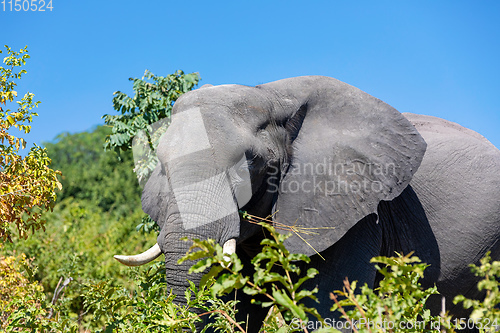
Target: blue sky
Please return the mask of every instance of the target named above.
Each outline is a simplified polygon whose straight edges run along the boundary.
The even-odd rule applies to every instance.
[[[438,116],[458,123],[479,132],[500,148],[500,19],[500,1],[249,1],[70,1],[52,0],[53,10],[43,12],[3,11],[0,3],[1,43],[17,49],[27,45],[31,58],[27,67],[28,73],[21,81],[19,92],[31,91],[42,101],[30,135],[26,137],[29,143],[49,141],[62,132],[81,132],[103,123],[101,115],[114,112],[111,102],[113,91],[133,92],[128,77],[141,77],[146,68],[158,75],[166,75],[180,68],[186,72],[200,72],[203,84],[218,84],[233,83],[254,85],[299,75],[322,75],[334,77],[357,87],[390,104],[400,111]]]

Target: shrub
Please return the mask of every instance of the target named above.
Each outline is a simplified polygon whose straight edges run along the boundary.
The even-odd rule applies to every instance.
[[[494,332],[499,331],[500,325],[500,261],[491,262],[490,252],[486,256],[480,260],[481,266],[471,265],[472,271],[475,275],[483,278],[478,284],[478,290],[486,292],[483,300],[476,300],[468,299],[462,295],[455,296],[454,304],[463,303],[464,308],[473,310],[470,316],[470,320],[466,322],[462,320],[456,322],[457,328],[465,328],[471,326],[479,328],[480,332]]]
[[[269,231],[271,237],[262,241],[263,249],[252,261],[256,271],[253,276],[242,276],[241,263],[236,254],[228,256],[224,254],[220,245],[211,240],[194,240],[191,249],[182,260],[197,260],[190,270],[194,272],[209,270],[202,280],[199,288],[192,283],[184,296],[167,293],[168,287],[164,279],[164,263],[155,263],[146,270],[132,269],[135,286],[132,290],[117,286],[111,279],[85,283],[82,295],[86,313],[92,314],[87,326],[93,332],[172,332],[195,331],[203,316],[211,316],[213,320],[210,326],[222,332],[245,332],[245,323],[235,321],[236,301],[225,302],[219,297],[237,288],[250,295],[262,294],[269,300],[260,304],[271,310],[263,325],[262,333],[311,332],[308,320],[311,316],[324,325],[317,332],[339,332],[317,314],[316,309],[305,307],[300,301],[307,297],[315,298],[316,290],[302,290],[301,286],[303,282],[315,276],[316,270],[309,270],[304,278],[296,281],[292,276],[299,273],[296,261],[309,261],[307,256],[290,254],[282,244],[287,236],[280,235],[268,223],[261,226]],[[354,332],[454,332],[456,326],[463,327],[463,323],[455,321],[445,314],[433,317],[425,307],[426,298],[438,292],[435,287],[423,290],[419,282],[427,266],[416,257],[411,255],[390,257],[377,257],[372,259],[383,278],[375,290],[346,280],[344,290],[332,292],[331,296],[335,303],[332,309],[352,327]],[[29,281],[34,269],[24,255],[16,257],[2,257],[0,261],[2,268],[1,300],[3,329],[22,332],[76,332],[78,328],[77,319],[56,307],[57,316],[48,320],[47,315],[52,307],[46,299],[39,284]],[[465,307],[474,309],[471,318],[484,326],[481,332],[490,332],[498,329],[499,313],[499,273],[500,262],[491,262],[491,257],[486,256],[479,267],[474,266],[473,271],[484,279],[478,284],[479,290],[485,290],[486,297],[483,301],[469,300],[461,296],[455,298],[456,303],[463,302]],[[179,307],[173,303],[174,297],[185,297],[187,304]],[[283,268],[285,274],[277,274],[272,268],[277,265]],[[193,308],[201,309],[203,313],[195,314]]]
[[[50,303],[47,301],[43,292],[43,287],[37,282],[31,281],[36,269],[32,265],[32,261],[26,258],[24,253],[11,256],[4,256],[0,257],[0,326],[1,332],[46,332],[50,331],[63,332],[77,332],[77,326],[68,318],[54,319],[50,319],[51,307]]]

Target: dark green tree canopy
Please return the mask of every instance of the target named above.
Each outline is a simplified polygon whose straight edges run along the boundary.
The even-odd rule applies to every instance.
[[[126,211],[126,206],[132,207],[140,206],[141,189],[133,170],[133,160],[131,151],[122,152],[120,161],[114,151],[104,151],[102,145],[107,135],[111,134],[111,129],[104,126],[98,126],[91,131],[73,134],[65,133],[59,135],[54,142],[44,144],[52,160],[52,166],[62,171],[62,180],[63,190],[58,196],[58,202],[70,197],[80,200],[89,200],[105,211],[120,209]]]

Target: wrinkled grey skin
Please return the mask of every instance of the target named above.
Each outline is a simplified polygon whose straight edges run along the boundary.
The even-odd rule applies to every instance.
[[[191,115],[194,109],[201,118],[192,122],[186,116],[168,129],[158,148],[159,164],[143,190],[142,207],[160,226],[159,245],[165,257],[167,281],[176,294],[183,295],[188,279],[198,283],[201,276],[186,274],[191,263],[177,264],[190,245],[179,238],[213,238],[221,244],[232,237],[237,239],[237,252],[251,274],[249,262],[259,249],[258,245],[264,234],[254,225],[239,220],[238,208],[262,217],[274,214],[274,222],[320,229],[316,236],[304,236],[310,245],[294,235],[285,244],[290,251],[309,254],[320,275],[305,285],[310,289],[318,285],[319,313],[329,318],[332,302],[328,296],[331,290],[341,289],[344,277],[374,286],[379,278],[370,260],[373,256],[413,252],[429,265],[423,284],[430,286],[436,283],[441,293],[447,297],[447,308],[460,317],[466,314],[451,303],[453,296],[460,293],[473,298],[478,295],[468,265],[477,262],[489,250],[495,260],[500,258],[500,151],[475,132],[438,118],[400,113],[385,103],[353,87],[332,78],[314,76],[286,79],[254,87],[228,85],[202,88],[183,95],[174,106],[173,115]],[[231,182],[232,198],[229,202],[221,181],[210,182],[204,187],[204,180],[225,173],[243,157],[249,163],[251,194],[245,201],[238,200],[239,182]],[[245,320],[249,314],[249,332],[257,332],[266,313],[255,306],[240,292],[239,320]],[[332,180],[343,185],[334,190],[315,185]],[[333,165],[333,170],[313,169],[306,170],[306,166]],[[434,311],[440,311],[440,298],[429,302]],[[206,216],[221,218],[209,223],[201,223]],[[296,191],[297,184],[304,186]],[[324,260],[314,252],[320,252]]]

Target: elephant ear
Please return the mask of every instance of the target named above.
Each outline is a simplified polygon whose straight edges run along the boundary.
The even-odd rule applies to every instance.
[[[274,209],[274,222],[276,226],[287,225],[293,229],[292,236],[284,243],[291,252],[312,255],[326,249],[336,242],[352,227],[367,215],[376,214],[379,201],[391,200],[400,195],[409,183],[420,164],[426,149],[426,143],[411,123],[394,108],[354,87],[334,79],[321,77],[305,77],[274,82],[272,89],[282,96],[290,95],[292,91],[299,91],[300,97],[288,98],[296,108],[285,123],[290,138],[288,163],[281,171],[281,180]]]
[[[168,179],[165,171],[160,163],[158,163],[148,180],[143,190],[141,199],[143,211],[151,217],[161,229],[166,219],[167,207],[169,201],[170,193]]]

